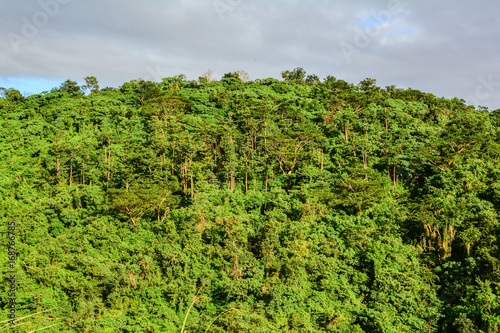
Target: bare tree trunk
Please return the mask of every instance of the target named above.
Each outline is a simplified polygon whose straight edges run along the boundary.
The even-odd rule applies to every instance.
[[[59,171],[61,166],[60,163],[60,156],[58,153],[56,164],[56,176],[59,176],[60,175]]]
[[[393,169],[393,179],[394,185],[395,187],[397,182],[396,177],[396,172],[395,174],[396,170],[396,166],[394,162]]]
[[[72,161],[72,157],[71,155],[70,162],[70,170],[69,185],[72,186],[72,180],[73,176],[72,163],[73,165]]]
[[[267,151],[267,122],[264,123],[265,127],[265,135],[264,139],[265,143],[265,148]]]
[[[175,150],[175,146],[173,146],[172,149],[172,164],[171,162],[172,166],[172,177],[174,174],[174,160]]]
[[[323,170],[324,163],[323,165],[324,158],[323,149],[321,149],[321,173]]]
[[[192,157],[190,157],[189,164],[190,172],[191,188],[191,198],[195,197],[194,196],[194,187],[193,172],[191,167],[192,165]]]
[[[187,173],[188,169],[187,164],[187,160],[185,161],[184,172],[184,189],[186,190],[188,189],[187,178]]]

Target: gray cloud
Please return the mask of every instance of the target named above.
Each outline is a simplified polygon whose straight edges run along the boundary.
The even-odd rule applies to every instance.
[[[321,77],[329,75],[355,83],[367,77],[376,78],[379,86],[394,85],[405,88],[410,87],[446,97],[457,97],[496,109],[500,106],[500,73],[499,65],[500,21],[496,16],[500,9],[500,3],[495,0],[472,1],[380,0],[341,1],[325,0],[310,1],[200,0],[149,1],[73,0],[4,0],[0,5],[0,77],[37,77],[81,80],[88,75],[95,75],[103,85],[118,86],[131,79],[142,78],[156,80],[163,77],[185,74],[191,79],[196,79],[210,67],[219,79],[224,73],[241,69],[246,70],[252,78],[279,77],[281,71],[299,66]]]

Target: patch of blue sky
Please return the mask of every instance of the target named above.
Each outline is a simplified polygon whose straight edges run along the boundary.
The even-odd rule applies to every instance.
[[[0,87],[8,89],[12,88],[18,90],[21,94],[26,95],[38,94],[44,91],[50,91],[53,87],[58,87],[65,81],[63,80],[52,79],[37,77],[0,77]]]
[[[404,27],[406,28],[402,28],[399,32],[400,35],[410,35],[414,34],[419,30],[415,27]]]
[[[378,15],[375,13],[365,13],[358,18],[357,27],[362,31],[366,31],[370,30],[372,33],[378,31],[377,35],[378,34],[385,36],[391,36],[395,37],[402,36],[407,36],[411,35],[416,34],[418,30],[417,27],[412,26],[407,23],[404,19],[400,18],[386,16],[382,15]]]
[[[370,28],[387,24],[391,22],[391,19],[388,17],[380,16],[375,13],[368,14],[367,12],[367,14],[363,14],[360,18],[358,22],[358,27],[363,29]]]

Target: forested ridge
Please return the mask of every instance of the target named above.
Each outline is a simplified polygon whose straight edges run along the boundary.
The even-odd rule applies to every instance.
[[[499,332],[500,324],[499,206],[500,202],[500,113],[466,105],[464,100],[440,98],[414,89],[380,88],[372,78],[354,85],[330,76],[322,80],[299,69],[283,72],[283,79],[242,80],[241,73],[227,73],[220,81],[188,80],[182,74],[157,83],[135,79],[118,88],[100,88],[96,79],[88,76],[84,87],[69,79],[49,92],[24,97],[15,89],[3,89],[0,104],[0,215],[2,236],[11,221],[16,221],[17,318],[35,315],[18,321],[12,332],[25,332],[46,327],[45,332],[340,332]],[[1,238],[1,321],[9,319],[8,237]]]

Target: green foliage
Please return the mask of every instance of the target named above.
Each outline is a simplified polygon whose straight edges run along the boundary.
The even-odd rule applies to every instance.
[[[291,71],[287,70],[282,72],[281,74],[282,78],[286,80],[287,82],[296,83],[302,83],[306,77],[306,73],[304,69],[299,67]],[[314,79],[318,77],[310,77]]]
[[[89,91],[89,95],[91,95],[93,91],[98,91],[99,89],[99,87],[97,79],[93,76],[88,76],[84,78],[86,84],[83,86],[81,87],[84,89]]]
[[[459,99],[448,100],[412,89],[378,88],[374,79],[365,79],[357,86],[331,76],[322,81],[298,68],[282,72],[283,82],[272,78],[250,81],[244,71],[225,74],[221,81],[187,81],[184,75],[166,78],[160,83],[135,79],[117,88],[100,89],[96,77],[86,77],[84,87],[69,79],[54,90],[25,98],[15,89],[0,89],[0,219],[5,233],[8,221],[16,220],[18,316],[22,330],[105,332],[295,332],[498,332],[500,321],[500,227],[498,216],[500,201],[500,137],[498,113],[466,107]],[[8,256],[1,256],[0,321],[8,319]],[[8,245],[5,239],[1,243],[6,254]],[[82,88],[92,96],[83,97]]]
[[[75,97],[80,97],[83,93],[81,90],[81,88],[76,81],[73,81],[69,79],[67,79],[56,91],[64,92],[69,94],[70,96]]]

